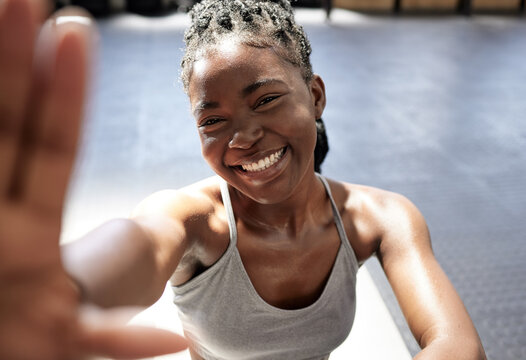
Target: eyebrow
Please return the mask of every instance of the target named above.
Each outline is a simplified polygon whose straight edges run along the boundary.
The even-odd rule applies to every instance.
[[[274,84],[285,84],[285,82],[281,80],[273,78],[266,78],[257,81],[247,86],[241,90],[242,97],[246,97],[253,93],[258,89],[264,86]],[[219,102],[215,101],[200,101],[196,106],[193,111],[195,118],[199,111],[210,109],[214,109],[220,107]]]
[[[244,88],[241,92],[244,98],[245,97],[251,94],[261,87],[264,86],[278,83],[281,84],[286,84],[281,80],[273,78],[266,78],[257,81],[251,84]]]
[[[210,102],[204,101],[200,101],[196,106],[193,111],[194,116],[196,116],[198,112],[209,109],[219,108],[219,102],[214,101]]]

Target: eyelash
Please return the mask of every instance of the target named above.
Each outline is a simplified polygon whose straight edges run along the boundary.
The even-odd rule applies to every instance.
[[[273,101],[280,97],[277,95],[273,96],[268,96],[264,98],[258,103],[256,107],[258,107],[266,104]]]
[[[199,126],[211,126],[216,124],[221,121],[223,120],[219,118],[209,118],[211,119],[207,119]]]
[[[223,120],[224,119],[218,118],[209,118],[211,119],[207,119],[201,123],[200,127],[212,126]],[[256,108],[257,108],[273,101],[280,97],[281,96],[276,95],[274,96],[268,96],[262,99],[256,106]]]

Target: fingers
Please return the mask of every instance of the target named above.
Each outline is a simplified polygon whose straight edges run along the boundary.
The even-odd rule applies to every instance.
[[[37,68],[37,83],[33,101],[37,105],[38,113],[30,114],[30,120],[23,133],[19,161],[20,166],[16,176],[18,186],[14,192],[20,195],[20,199],[32,207],[53,214],[60,214],[72,167],[74,162],[82,119],[88,76],[89,60],[93,42],[91,24],[89,17],[82,17],[76,13],[63,13],[46,29],[50,34],[49,41],[44,34],[42,41],[48,41],[51,48],[55,45],[56,49],[50,68],[46,68],[44,60],[42,68]],[[47,56],[45,48],[42,57]]]
[[[6,146],[13,155],[3,163],[9,178],[4,181],[6,194],[13,201],[22,202],[31,208],[50,215],[60,216],[63,202],[75,156],[86,90],[90,55],[93,43],[93,31],[90,18],[70,10],[57,15],[56,20],[49,20],[44,27],[38,41],[31,74],[29,95],[26,100],[23,118],[12,121],[11,139]]]
[[[79,345],[83,353],[119,359],[144,358],[164,355],[182,351],[188,347],[187,341],[180,335],[165,330],[140,326],[123,326],[123,321],[127,320],[130,313],[136,313],[133,309],[129,311],[125,309],[107,310],[104,311],[91,309],[83,314],[81,324],[81,329]]]
[[[18,138],[23,121],[31,87],[33,52],[38,25],[37,20],[38,16],[36,8],[28,0],[3,0],[0,4],[0,195],[5,193],[9,180],[17,150]]]

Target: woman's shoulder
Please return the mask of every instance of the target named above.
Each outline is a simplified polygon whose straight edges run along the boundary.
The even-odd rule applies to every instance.
[[[166,244],[167,252],[173,253],[174,244],[182,244],[184,251],[171,280],[174,284],[181,284],[193,277],[200,268],[211,266],[224,253],[229,243],[229,230],[221,195],[220,184],[220,178],[216,176],[202,180],[179,189],[172,189],[162,190],[152,194],[142,201],[136,208],[133,215],[151,233],[156,234],[163,240],[158,243]]]
[[[406,232],[414,231],[418,229],[427,228],[424,219],[417,207],[405,195],[372,186],[327,179],[349,236],[352,243],[356,244],[355,253],[364,260],[375,252],[383,239],[401,236]]]
[[[214,213],[218,206],[222,206],[222,202],[220,188],[220,177],[214,176],[183,187],[178,189],[166,189],[158,191],[148,196],[137,205],[133,213],[134,216],[167,216],[171,218],[180,220],[184,222],[190,218],[195,220],[204,216],[209,216]]]
[[[378,215],[385,214],[405,208],[414,206],[410,200],[402,194],[372,186],[347,182],[326,178],[334,198],[341,209],[366,214],[373,213]]]

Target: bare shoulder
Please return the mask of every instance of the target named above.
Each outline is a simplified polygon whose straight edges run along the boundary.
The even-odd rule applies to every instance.
[[[155,242],[160,253],[174,264],[171,279],[174,284],[181,284],[192,278],[200,267],[209,266],[215,262],[225,250],[229,242],[229,236],[228,223],[222,200],[220,188],[220,178],[212,177],[176,190],[162,190],[151,195],[138,204],[132,215],[133,219],[146,231]]]
[[[159,191],[149,196],[139,203],[132,214],[132,218],[161,243],[174,244],[181,244],[188,252],[197,241],[201,242],[211,238],[216,234],[223,233],[227,223],[222,202],[218,177],[212,177],[176,190],[165,190]]]
[[[345,224],[348,235],[359,260],[362,261],[391,245],[401,246],[403,241],[408,245],[417,238],[421,241],[428,242],[428,235],[427,226],[422,215],[416,206],[404,195],[370,186],[337,181],[328,179],[333,194]]]
[[[222,204],[219,186],[219,178],[214,176],[189,185],[179,189],[169,189],[156,192],[150,195],[139,203],[133,211],[133,217],[150,216],[167,216],[175,220],[184,222],[204,216],[208,216],[213,213],[216,207]]]

